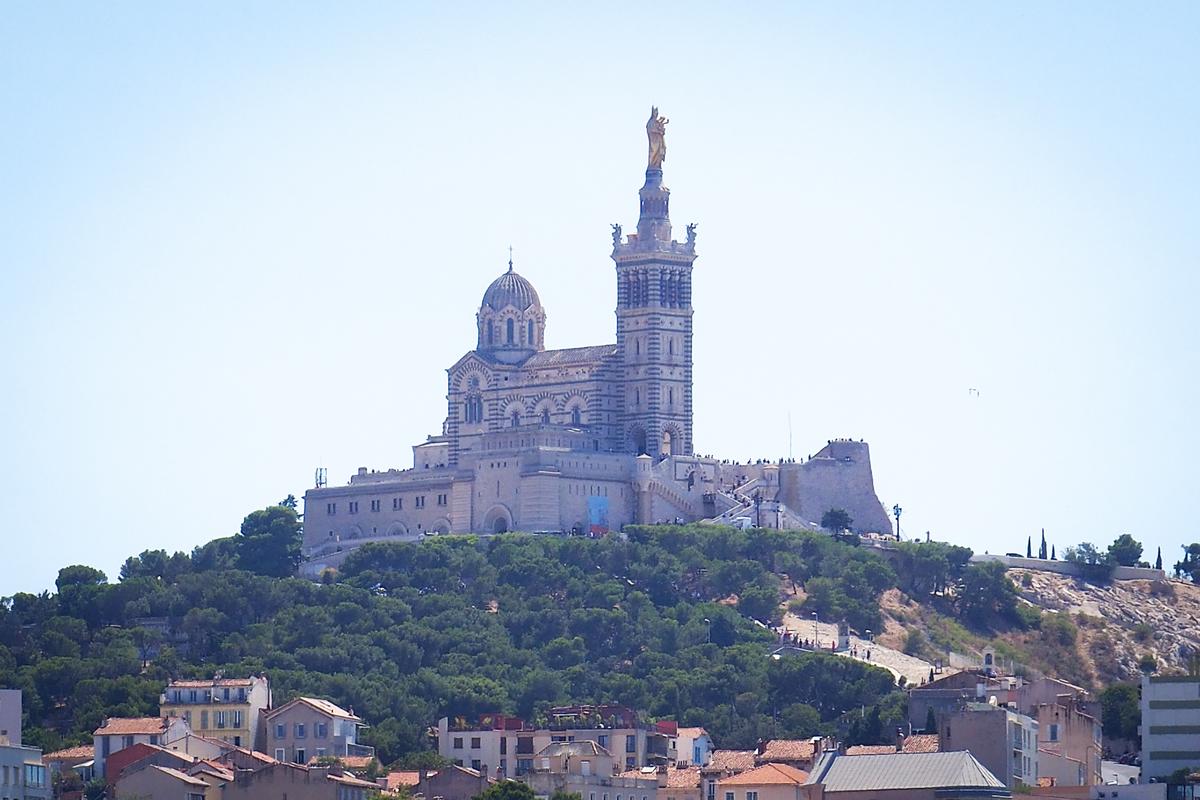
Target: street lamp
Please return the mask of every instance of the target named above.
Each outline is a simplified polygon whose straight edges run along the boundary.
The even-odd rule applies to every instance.
[[[706,625],[706,644],[711,644],[711,621],[708,617],[703,620]]]
[[[896,535],[897,541],[901,541],[900,524],[900,519],[903,509],[898,504],[894,505],[892,510],[896,521]]]

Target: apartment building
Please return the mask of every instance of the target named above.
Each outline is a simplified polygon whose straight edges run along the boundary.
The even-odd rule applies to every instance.
[[[1052,779],[1055,786],[1091,786],[1103,783],[1101,767],[1102,749],[1102,727],[1096,719],[1080,710],[1075,698],[1063,695],[1057,702],[1039,704],[1036,709],[1038,724],[1038,777]]]
[[[641,722],[634,710],[618,705],[556,706],[534,724],[528,724],[523,719],[499,714],[482,716],[476,721],[445,717],[438,721],[438,753],[456,764],[478,770],[495,777],[519,777],[534,769],[536,755],[551,744],[590,741],[612,754],[619,771],[666,763],[669,759],[669,737],[648,724]]]
[[[988,703],[966,703],[957,710],[941,714],[938,719],[940,748],[942,752],[968,751],[1011,790],[1019,785],[1036,786],[1038,778],[1038,760],[1039,728],[1037,720],[1008,708]]]
[[[1174,676],[1158,676],[1144,675],[1141,684],[1141,728],[1142,780],[1167,777],[1177,769],[1200,766],[1200,675]]]
[[[316,698],[300,697],[265,713],[267,744],[266,752],[279,761],[305,765],[311,758],[358,756],[374,757],[374,748],[357,743],[358,729],[365,726],[361,718],[329,701]]]
[[[12,744],[0,743],[0,796],[9,800],[49,800],[52,790],[48,772],[42,760],[42,751],[38,748]],[[13,729],[19,735],[19,729]]]
[[[196,734],[230,743],[236,746],[260,749],[265,744],[260,726],[260,716],[271,706],[271,692],[266,675],[243,678],[226,678],[219,676],[206,680],[179,680],[170,682],[160,698],[160,715],[164,717],[178,717],[184,719]]]

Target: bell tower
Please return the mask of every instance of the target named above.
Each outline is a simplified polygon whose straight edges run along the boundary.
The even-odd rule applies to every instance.
[[[616,332],[620,378],[618,385],[619,423],[623,438],[622,449],[634,454],[663,455],[689,455],[693,454],[692,405],[692,330],[691,279],[695,253],[696,225],[688,225],[686,242],[673,241],[669,210],[669,189],[663,185],[663,163],[666,157],[665,128],[668,121],[653,108],[647,126],[649,154],[644,186],[639,190],[640,212],[636,233],[622,239],[620,225],[613,225],[613,259],[616,266],[617,288]]]

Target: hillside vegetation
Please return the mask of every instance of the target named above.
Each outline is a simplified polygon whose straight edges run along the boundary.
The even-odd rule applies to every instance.
[[[213,541],[188,554],[148,551],[127,560],[116,583],[87,565],[62,568],[55,593],[15,595],[0,602],[0,684],[25,690],[26,740],[49,749],[85,741],[106,716],[156,714],[160,690],[169,678],[267,673],[277,702],[299,693],[328,697],[362,715],[371,725],[365,736],[386,763],[430,748],[425,730],[443,715],[468,717],[497,710],[536,719],[550,704],[617,701],[657,717],[707,727],[721,748],[750,748],[758,739],[836,733],[852,743],[886,742],[904,714],[904,698],[888,672],[860,662],[817,653],[770,659],[777,636],[769,629],[786,609],[877,631],[898,649],[929,657],[946,650],[969,654],[992,642],[1017,661],[1087,685],[1100,679],[1081,657],[1077,625],[1068,614],[1045,614],[1024,600],[998,563],[968,564],[970,550],[937,543],[905,543],[889,554],[817,533],[689,526],[636,528],[602,539],[514,534],[492,537],[442,536],[415,543],[369,544],[317,583],[287,576],[295,569],[300,530],[294,509],[282,504],[251,514],[237,536]]]

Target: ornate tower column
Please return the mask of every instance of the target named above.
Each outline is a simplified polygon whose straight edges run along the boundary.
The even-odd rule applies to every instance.
[[[695,252],[695,225],[689,225],[686,242],[673,241],[669,210],[669,189],[663,185],[662,165],[666,155],[664,134],[667,122],[654,107],[647,125],[649,156],[644,185],[639,192],[640,212],[636,234],[630,234],[622,242],[620,225],[613,225],[613,253],[617,278],[616,334],[621,373],[618,382],[619,422],[623,437],[622,448],[636,454],[693,454],[692,405],[692,331],[691,278]]]

